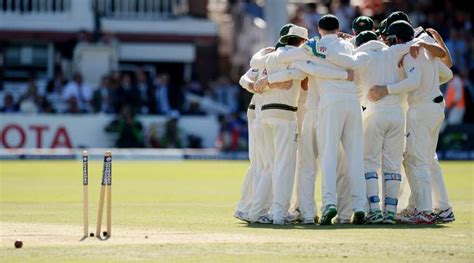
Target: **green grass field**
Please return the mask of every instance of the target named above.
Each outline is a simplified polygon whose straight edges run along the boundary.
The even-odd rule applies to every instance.
[[[474,162],[443,162],[442,165],[457,220],[450,224],[430,226],[354,226],[350,225],[325,227],[296,225],[286,226],[248,225],[235,220],[232,216],[248,162],[203,161],[147,162],[115,160],[113,164],[113,236],[105,242],[92,237],[80,242],[82,231],[82,178],[80,161],[0,161],[1,207],[0,213],[1,240],[0,257],[2,262],[123,261],[127,260],[142,261],[217,262],[261,262],[265,261],[340,262],[474,262],[473,224],[474,180]],[[101,161],[90,161],[90,231],[95,230],[101,165]],[[15,249],[13,245],[16,239],[21,239],[24,244],[23,249]]]

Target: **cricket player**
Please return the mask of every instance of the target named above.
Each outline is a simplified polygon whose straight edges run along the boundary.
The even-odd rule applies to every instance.
[[[238,204],[234,217],[244,221],[249,222],[249,216],[248,214],[251,208],[253,199],[259,183],[261,175],[266,173],[268,170],[268,163],[264,149],[265,149],[262,138],[263,137],[260,118],[260,111],[263,95],[255,92],[254,85],[258,77],[262,75],[262,71],[260,70],[251,68],[240,79],[239,84],[245,89],[253,94],[247,113],[249,126],[249,156],[251,165],[250,166],[243,184],[241,198]],[[276,88],[285,89],[291,87],[291,81],[283,81],[269,85],[268,89]],[[288,75],[292,75],[294,70],[287,70],[278,73],[274,78],[287,79]],[[270,53],[274,50],[270,48],[266,48],[264,52]],[[269,207],[269,200],[267,200],[265,207]]]
[[[317,218],[316,207],[314,200],[315,181],[317,168],[316,161],[318,155],[316,137],[317,107],[319,103],[319,93],[317,87],[317,78],[335,79],[344,80],[346,79],[353,80],[353,72],[332,66],[317,65],[322,61],[321,58],[316,57],[312,52],[316,44],[316,39],[311,39],[304,45],[297,49],[293,49],[282,52],[277,56],[280,63],[292,63],[292,66],[301,70],[309,76],[309,80],[308,95],[306,100],[306,104],[307,111],[304,118],[301,136],[301,143],[303,146],[301,149],[301,167],[297,174],[298,178],[297,182],[299,190],[297,194],[299,198],[300,221],[304,224],[314,224]]]
[[[296,162],[297,127],[296,118],[297,104],[301,87],[302,78],[292,80],[293,84],[291,88],[287,90],[277,89],[268,90],[263,97],[262,116],[262,121],[265,139],[268,144],[266,144],[267,151],[272,169],[271,181],[273,202],[271,208],[271,213],[273,217],[273,224],[288,224],[290,200],[293,186]],[[296,26],[290,27],[288,33],[283,39],[288,41],[279,41],[288,44],[272,53],[268,54],[265,64],[265,69],[268,75],[288,68],[288,64],[277,63],[277,55],[285,49],[295,48],[303,43],[307,38],[307,29]]]
[[[451,222],[455,220],[454,214],[451,206],[449,202],[447,191],[441,169],[436,154],[435,154],[431,169],[431,173],[433,182],[432,187],[433,202],[435,211],[436,220],[439,222]],[[440,47],[436,49],[433,45],[427,50],[432,57],[437,58],[448,67],[452,67],[452,59],[449,50],[446,46],[442,38],[436,30],[432,29],[427,29],[426,31],[421,27],[415,28],[415,37],[431,44],[436,44]],[[384,32],[386,33],[388,28],[393,22],[401,20],[410,22],[408,15],[401,11],[395,11],[388,16]],[[408,208],[403,210],[400,215],[402,217],[409,217],[417,212],[414,209],[416,205],[415,202],[415,194],[410,195]],[[408,192],[406,188],[402,192],[402,194]],[[411,189],[412,192],[417,190],[415,189]],[[412,178],[408,177],[409,181]]]
[[[341,56],[338,61],[334,61],[337,65],[356,69],[356,84],[361,93],[361,103],[365,109],[363,114],[364,146],[364,164],[367,189],[367,196],[369,203],[369,213],[367,217],[368,223],[379,223],[383,222],[393,224],[398,202],[397,198],[401,180],[401,166],[404,142],[404,118],[399,95],[389,96],[380,101],[374,103],[367,100],[367,93],[374,84],[389,84],[399,81],[397,64],[403,55],[407,53],[414,41],[388,47],[384,43],[377,41],[377,35],[371,31],[363,31],[356,38],[356,45],[355,56]],[[385,187],[384,210],[383,215],[380,206],[378,175],[377,171],[381,168],[384,176]],[[376,70],[378,74],[373,74]]]
[[[253,195],[256,189],[255,184],[257,186],[259,177],[262,173],[264,165],[261,154],[257,154],[258,148],[254,146],[260,141],[255,139],[254,135],[261,135],[260,132],[259,125],[255,123],[256,115],[256,104],[259,100],[260,94],[254,94],[249,105],[247,112],[248,124],[248,134],[249,138],[248,142],[250,166],[247,171],[243,186],[242,187],[241,196],[235,212],[234,217],[243,221],[248,221],[248,213],[251,207]],[[250,68],[240,79],[239,83],[241,87],[252,93],[255,93],[253,86],[259,74],[259,70]]]
[[[320,91],[320,102],[318,108],[318,123],[317,131],[322,177],[322,196],[323,202],[321,224],[326,225],[332,224],[332,220],[337,214],[336,202],[337,160],[339,143],[342,143],[348,162],[348,170],[354,215],[353,224],[361,224],[365,222],[366,190],[364,178],[363,155],[363,141],[361,107],[357,97],[357,89],[354,83],[344,80],[330,80],[322,79],[317,81]],[[334,15],[325,15],[319,20],[318,27],[322,37],[315,47],[316,55],[326,60],[328,65],[334,64],[329,60],[337,60],[340,54],[352,55],[353,49],[350,43],[337,37],[339,29],[339,20]]]
[[[404,80],[390,85],[373,87],[369,92],[369,100],[376,101],[388,95],[399,94],[407,91],[409,109],[407,115],[407,143],[404,162],[405,169],[409,179],[410,187],[414,192],[416,203],[416,214],[401,219],[406,223],[431,224],[435,222],[435,218],[432,213],[433,207],[432,203],[431,168],[433,162],[440,128],[444,117],[444,105],[443,98],[439,89],[440,77],[444,80],[452,78],[452,72],[438,59],[432,57],[426,49],[421,49],[419,55],[416,59],[408,55],[403,58],[403,66],[406,76]],[[390,24],[387,33],[387,40],[391,45],[401,42],[405,38],[414,36],[414,30],[407,21],[397,21]]]

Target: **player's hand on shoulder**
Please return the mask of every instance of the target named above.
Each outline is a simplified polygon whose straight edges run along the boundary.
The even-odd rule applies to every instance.
[[[349,34],[342,32],[338,32],[337,35],[338,37],[343,39],[346,40],[351,39],[353,36]]]
[[[413,58],[417,58],[417,57],[419,54],[420,50],[422,47],[420,43],[419,42],[414,44],[409,48],[409,53]]]

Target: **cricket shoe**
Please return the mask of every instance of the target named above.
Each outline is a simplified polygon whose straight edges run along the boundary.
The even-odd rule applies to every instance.
[[[391,211],[386,211],[384,212],[383,223],[386,224],[395,224],[395,213]]]
[[[272,224],[273,222],[273,218],[269,215],[263,215],[265,216],[260,216],[256,221],[257,223],[264,224]]]
[[[360,225],[364,224],[366,221],[366,216],[364,211],[356,211],[355,213],[354,211],[352,222],[353,224]]]
[[[403,209],[403,210],[396,214],[395,218],[394,218],[396,222],[405,223],[412,223],[412,221],[413,217],[419,212],[415,209]]]
[[[435,210],[435,218],[436,222],[441,223],[447,223],[455,221],[455,217],[452,209],[450,206],[450,208],[443,210]]]
[[[352,223],[350,218],[344,218],[336,217],[334,221],[334,224],[350,224]]]
[[[337,214],[337,209],[335,205],[326,205],[326,206],[324,210],[320,221],[320,225],[330,225],[332,224],[332,220]]]
[[[282,219],[273,219],[273,224],[276,225],[288,225],[292,224],[293,220],[294,221],[292,217],[289,215],[286,216]]]
[[[370,211],[367,216],[367,223],[372,224],[378,224],[383,222],[384,218],[384,217],[381,210],[378,209],[374,211]]]
[[[250,221],[248,217],[248,213],[245,213],[241,211],[236,211],[233,216],[235,218],[245,222],[249,223]]]
[[[436,223],[436,219],[435,215],[431,212],[419,212],[414,218],[415,224],[434,224]]]

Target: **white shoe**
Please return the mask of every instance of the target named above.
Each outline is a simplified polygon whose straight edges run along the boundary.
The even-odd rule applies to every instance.
[[[455,217],[452,209],[450,206],[450,208],[443,210],[435,210],[435,213],[434,211],[436,221],[440,223],[447,223],[455,221]]]
[[[408,223],[407,220],[417,214],[419,212],[415,209],[403,209],[403,210],[396,214],[395,218],[394,218],[396,222],[407,223]]]
[[[350,218],[344,218],[336,217],[334,221],[334,224],[351,224],[352,222]]]
[[[273,222],[273,220],[271,216],[269,215],[263,215],[265,216],[260,216],[256,221],[257,223],[266,224],[272,224]]]
[[[234,215],[232,216],[235,218],[245,222],[249,223],[250,221],[248,217],[248,213],[247,213],[240,211],[235,211]]]

